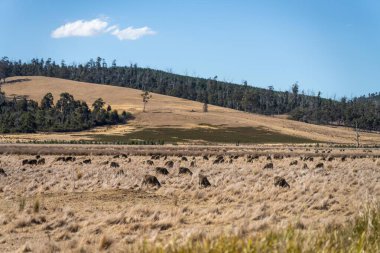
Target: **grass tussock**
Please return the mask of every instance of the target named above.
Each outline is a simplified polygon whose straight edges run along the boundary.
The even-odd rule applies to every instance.
[[[148,253],[187,253],[192,252],[207,253],[230,252],[228,253],[249,252],[292,252],[296,253],[329,252],[380,252],[380,205],[376,205],[376,207],[370,208],[362,215],[357,218],[350,224],[335,229],[327,227],[321,231],[311,231],[299,229],[295,226],[279,231],[272,231],[260,234],[254,237],[248,238],[222,236],[215,239],[203,239],[199,241],[192,240],[183,245],[170,244],[166,246],[162,246],[155,244],[145,243],[141,245],[133,251]]]
[[[19,201],[19,211],[21,212],[25,209],[26,203],[26,199],[24,198],[20,198]]]
[[[34,213],[38,213],[40,209],[40,203],[39,199],[36,199],[33,205],[33,209]]]
[[[105,250],[109,249],[113,242],[114,241],[110,238],[104,235],[101,239],[99,245],[99,250]]]

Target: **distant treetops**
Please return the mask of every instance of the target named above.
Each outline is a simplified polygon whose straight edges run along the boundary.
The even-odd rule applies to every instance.
[[[98,126],[121,124],[125,123],[131,118],[131,114],[124,111],[120,114],[115,110],[113,110],[109,104],[106,108],[103,98],[98,98],[92,105],[92,111],[84,101],[75,100],[71,94],[67,93],[62,93],[58,101],[54,105],[54,99],[52,93],[47,93],[42,99],[40,105],[35,101],[28,100],[24,97],[20,98],[7,98],[4,92],[0,92],[0,133],[31,133],[39,131],[56,132],[79,131],[89,129]]]

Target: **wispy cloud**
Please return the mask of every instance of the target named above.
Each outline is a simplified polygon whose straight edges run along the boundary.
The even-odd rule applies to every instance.
[[[157,32],[146,26],[139,28],[135,28],[131,26],[124,29],[120,29],[117,25],[109,25],[107,21],[98,18],[98,19],[89,20],[89,21],[82,20],[78,20],[74,22],[70,22],[63,25],[54,30],[51,34],[51,37],[58,39],[58,38],[73,37],[88,37],[97,35],[103,33],[107,33],[116,36],[120,40],[136,40],[144,36],[151,35],[155,35]]]
[[[144,36],[149,35],[154,35],[157,33],[150,28],[146,26],[139,28],[129,27],[125,29],[121,30],[118,28],[114,29],[112,32],[112,34],[116,36],[119,40],[136,40]]]
[[[97,35],[104,32],[108,25],[109,24],[105,21],[100,19],[95,19],[88,21],[82,20],[78,20],[74,22],[66,23],[66,24],[59,27],[52,32],[51,35],[54,38],[60,38],[77,36],[78,37],[87,37]]]

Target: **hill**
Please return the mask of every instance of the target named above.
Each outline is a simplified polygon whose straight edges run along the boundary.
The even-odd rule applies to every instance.
[[[40,140],[53,139],[69,140],[74,139],[107,139],[114,138],[119,139],[126,138],[157,139],[165,137],[169,141],[178,139],[178,141],[198,139],[208,141],[233,142],[237,141],[244,142],[245,138],[250,138],[250,143],[273,143],[296,142],[321,142],[354,143],[355,133],[351,128],[315,125],[286,119],[282,117],[267,116],[243,112],[226,108],[210,105],[208,114],[202,112],[202,103],[174,97],[152,93],[153,97],[147,106],[147,113],[142,112],[141,90],[73,81],[55,78],[30,76],[8,78],[8,83],[2,86],[2,90],[9,96],[26,96],[31,99],[38,101],[49,91],[56,98],[63,92],[68,92],[78,99],[85,101],[90,105],[99,97],[103,98],[105,102],[120,112],[124,110],[133,114],[135,118],[129,124],[110,127],[104,127],[78,133],[63,134],[55,133],[50,134],[6,135],[2,137],[9,140],[20,139],[36,139]],[[361,134],[361,142],[376,144],[380,143],[380,133],[362,133]]]
[[[357,127],[361,129],[380,131],[380,105],[373,100],[359,98],[368,98],[365,96],[349,99],[343,97],[340,101],[323,98],[320,92],[310,95],[304,93],[297,83],[293,84],[289,91],[276,91],[272,85],[265,89],[255,87],[245,82],[239,84],[218,80],[217,75],[213,78],[192,77],[154,69],[138,67],[137,64],[126,66],[117,66],[115,60],[110,67],[105,60],[99,57],[84,64],[75,64],[68,65],[63,61],[59,65],[50,59],[45,60],[41,59],[33,59],[29,62],[15,61],[9,61],[7,57],[0,59],[0,77],[7,78],[13,76],[43,76],[59,78],[70,80],[140,89],[165,95],[173,96],[247,112],[269,115],[277,115],[286,114],[294,120],[316,124],[335,125],[353,127]]]

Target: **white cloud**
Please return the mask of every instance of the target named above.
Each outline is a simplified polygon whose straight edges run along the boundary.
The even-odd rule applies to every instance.
[[[83,20],[78,20],[74,22],[70,22],[63,25],[54,30],[51,34],[51,37],[56,38],[75,37],[88,37],[96,35],[103,33],[107,33],[116,36],[120,40],[136,40],[144,36],[149,35],[153,35],[157,33],[147,26],[139,28],[135,28],[131,26],[121,30],[119,28],[117,25],[109,25],[105,18],[97,18],[89,21]]]
[[[154,35],[157,33],[147,26],[139,28],[135,28],[131,26],[125,29],[121,30],[118,28],[114,28],[112,32],[112,34],[116,36],[119,40],[136,40],[140,38],[141,37],[148,35]]]
[[[106,32],[110,32],[115,30],[119,27],[115,25],[114,25],[109,27],[106,29]]]
[[[95,19],[88,21],[82,20],[78,20],[74,22],[68,23],[64,25],[59,27],[52,32],[51,35],[54,38],[60,38],[76,36],[85,37],[93,36],[101,33],[105,31],[108,25],[109,24],[105,21],[101,19]]]

